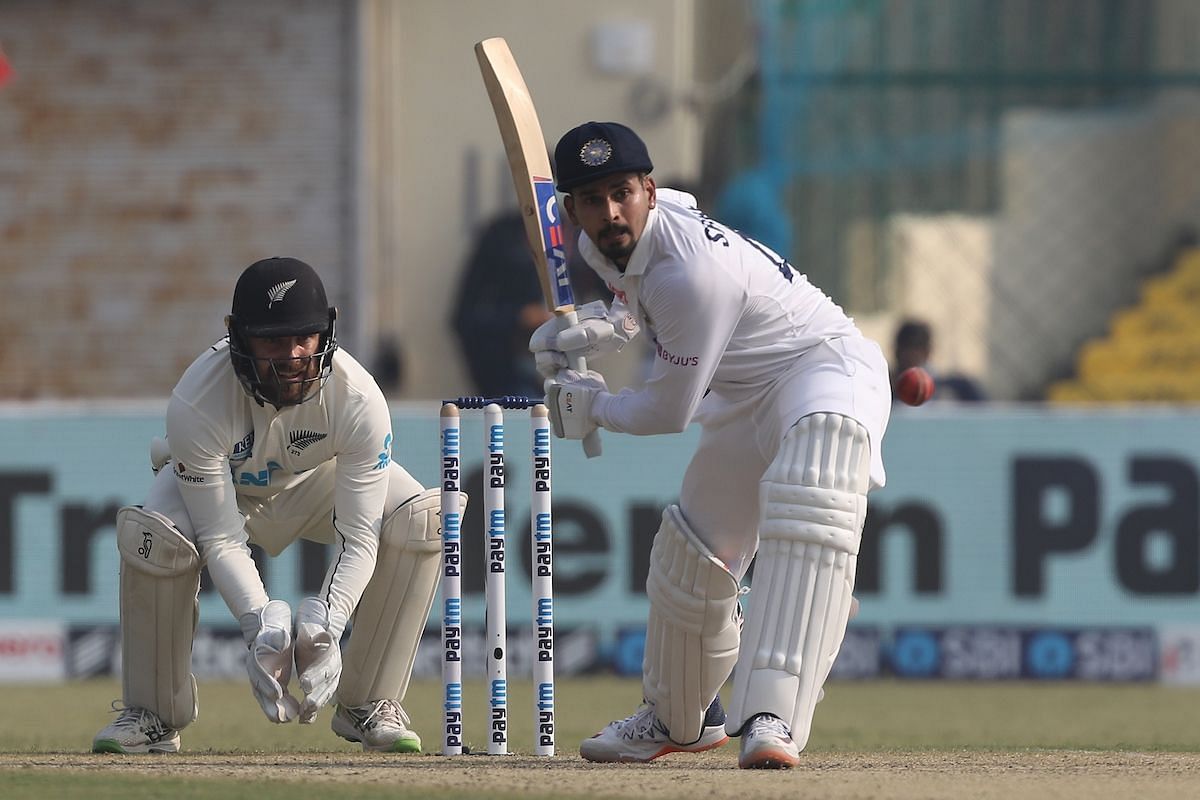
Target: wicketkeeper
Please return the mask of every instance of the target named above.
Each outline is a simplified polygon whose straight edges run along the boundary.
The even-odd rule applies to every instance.
[[[880,448],[890,411],[889,369],[879,346],[864,337],[844,312],[780,255],[701,212],[691,195],[656,187],[646,146],[634,132],[621,124],[588,122],[564,134],[555,151],[557,182],[568,216],[580,229],[580,254],[615,294],[611,308],[584,306],[579,324],[559,332],[552,320],[537,331],[530,342],[547,382],[547,401],[556,435],[581,439],[597,427],[645,436],[683,431],[693,420],[702,423],[701,442],[684,476],[678,504],[667,507],[653,543],[647,588],[650,606],[643,670],[643,705],[630,717],[612,723],[581,746],[582,757],[594,761],[648,761],[670,752],[707,750],[741,735],[740,767],[793,767],[808,739],[813,714],[854,607],[852,590],[868,491],[885,483]],[[617,349],[640,329],[649,331],[657,356],[642,389],[609,393],[601,375],[565,369],[568,355],[594,359]],[[744,624],[739,607],[740,581],[758,553]],[[728,716],[717,694],[733,669],[734,681]]]
[[[157,474],[144,505],[123,507],[117,515],[124,706],[92,742],[96,752],[137,753],[179,751],[181,730],[197,718],[198,703],[190,657],[197,619],[201,567],[206,565],[215,586],[240,625],[248,650],[247,665],[252,693],[271,723],[312,722],[322,707],[336,698],[333,732],[370,750],[418,752],[422,746],[402,707],[418,644],[437,588],[441,547],[438,490],[427,490],[390,458],[393,441],[388,406],[374,379],[335,340],[335,312],[314,269],[294,258],[269,258],[249,266],[237,280],[226,336],[193,362],[173,391],[166,414],[168,452],[152,455]],[[294,612],[285,601],[268,597],[247,545],[253,542],[273,557],[299,538],[332,544],[332,558],[319,595],[305,598]],[[339,643],[351,619],[354,623],[344,653]],[[294,670],[298,694],[288,688]]]

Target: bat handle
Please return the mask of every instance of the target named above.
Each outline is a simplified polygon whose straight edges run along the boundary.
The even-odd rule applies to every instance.
[[[597,428],[583,438],[582,445],[585,455],[589,458],[594,458],[602,455],[602,445]],[[568,366],[572,369],[582,373],[586,371],[586,360],[582,357],[570,359]]]
[[[594,458],[602,455],[602,444],[597,429],[589,433],[582,441],[582,445],[585,455],[589,458]],[[558,312],[558,321],[560,330],[578,323],[578,317],[575,310],[564,312]],[[581,356],[568,359],[568,367],[582,374],[587,370],[586,359]]]

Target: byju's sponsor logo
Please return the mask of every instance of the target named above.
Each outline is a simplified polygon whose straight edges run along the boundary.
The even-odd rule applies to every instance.
[[[306,449],[327,437],[327,433],[321,433],[305,430],[298,430],[290,433],[288,450],[293,456],[298,456]]]
[[[698,356],[683,356],[674,354],[664,348],[655,340],[656,350],[658,357],[670,364],[677,366],[688,367],[698,365]]]

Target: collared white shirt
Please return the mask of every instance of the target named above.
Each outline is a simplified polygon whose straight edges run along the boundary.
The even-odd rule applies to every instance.
[[[304,483],[318,467],[332,460],[335,472],[332,523],[335,533],[334,560],[327,598],[336,628],[340,632],[356,606],[374,570],[388,485],[392,433],[389,406],[375,381],[352,356],[340,349],[334,353],[332,373],[316,396],[303,403],[278,409],[258,403],[245,392],[232,367],[227,339],[212,346],[190,365],[173,391],[165,418],[173,471],[195,533],[196,543],[216,586],[236,618],[256,609],[263,603],[264,589],[246,546],[248,538],[239,499],[270,498],[284,492],[305,491]],[[270,555],[277,555],[288,542],[260,542]]]
[[[623,273],[581,232],[578,248],[589,265],[636,315],[653,340],[656,354],[649,376],[640,389],[598,394],[591,407],[594,420],[608,430],[647,435],[681,431],[689,424],[708,390],[731,403],[764,395],[805,351],[832,338],[861,336],[849,316],[807,278],[770,249],[704,215],[690,194],[659,188],[644,231]]]

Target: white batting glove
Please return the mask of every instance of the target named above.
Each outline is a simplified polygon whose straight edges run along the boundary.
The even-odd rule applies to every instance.
[[[554,378],[575,356],[592,359],[619,352],[640,330],[636,317],[622,303],[614,302],[611,312],[600,299],[576,309],[578,322],[560,330],[558,318],[549,320],[537,328],[531,337],[529,347],[534,354],[537,368],[544,378]]]
[[[301,602],[296,615],[296,630],[295,659],[300,687],[305,696],[299,710],[299,723],[304,724],[312,723],[318,711],[330,701],[338,685],[342,668],[342,663],[339,642],[329,627],[329,608],[326,602],[316,597],[307,597]]]
[[[564,368],[555,377],[545,382],[546,400],[552,428],[556,437],[568,439],[582,439],[598,427],[591,418],[590,409],[596,394],[608,390],[603,376],[598,372],[590,370],[583,373]]]
[[[240,621],[249,644],[247,668],[253,692],[267,718],[274,723],[287,723],[299,714],[299,704],[287,690],[292,671],[293,649],[291,609],[285,601],[271,600],[259,612],[245,615]]]

